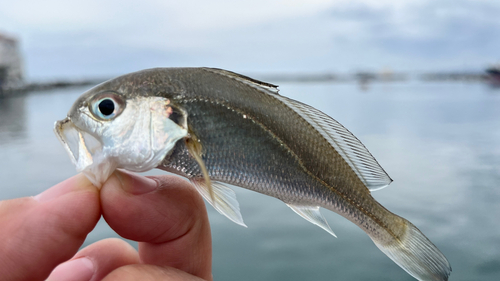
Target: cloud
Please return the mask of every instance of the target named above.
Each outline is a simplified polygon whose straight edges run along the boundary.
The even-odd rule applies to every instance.
[[[140,2],[129,0],[110,0],[100,1],[96,0],[76,1],[48,0],[44,1],[28,0],[19,0],[10,3],[8,9],[3,9],[2,15],[20,25],[45,30],[64,30],[70,28],[100,28],[124,26],[130,27],[140,23],[145,23],[151,28],[159,27],[175,29],[177,26],[184,30],[205,30],[231,28],[259,23],[271,20],[286,18],[315,13],[331,6],[331,1],[323,0],[298,0],[288,1],[284,0],[270,1],[263,0],[243,1],[214,0],[210,1],[191,0],[177,1],[145,0]]]
[[[470,67],[478,69],[499,59],[500,33],[500,3],[483,0],[432,1],[428,0],[395,1],[383,0],[336,0],[256,1],[198,0],[174,1],[147,0],[139,2],[128,0],[49,1],[18,0],[11,3],[8,8],[0,8],[0,29],[20,34],[30,77],[49,77],[69,75],[83,76],[106,72],[111,75],[150,66],[207,65],[229,68],[240,71],[263,72],[282,71],[297,72],[330,70],[341,71],[370,68],[378,69],[388,66],[394,69],[413,70],[452,69]]]

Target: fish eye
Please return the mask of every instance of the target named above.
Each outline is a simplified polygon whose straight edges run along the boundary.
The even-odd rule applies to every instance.
[[[93,102],[91,102],[90,107],[92,112],[98,119],[105,120],[109,120],[119,115],[123,111],[125,104],[122,98],[118,94],[114,93],[104,93],[98,95],[93,98]]]
[[[106,98],[99,101],[98,108],[100,113],[105,116],[109,116],[114,113],[115,107],[114,101],[108,98]]]

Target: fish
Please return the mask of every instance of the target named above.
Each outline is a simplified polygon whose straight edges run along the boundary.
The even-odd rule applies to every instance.
[[[372,197],[371,192],[387,186],[393,181],[360,140],[338,122],[318,109],[280,94],[277,86],[229,71],[215,68],[154,68],[123,75],[100,84],[82,94],[71,107],[66,118],[55,123],[55,133],[65,148],[78,172],[82,172],[99,188],[117,168],[137,172],[143,172],[156,168],[188,178],[203,197],[219,212],[238,224],[245,226],[235,194],[230,186],[237,186],[280,199],[301,217],[336,236],[321,213],[320,208],[332,211],[351,221],[365,232],[379,249],[409,274],[419,280],[448,280],[451,270],[449,262],[437,247],[411,222],[389,211]]]

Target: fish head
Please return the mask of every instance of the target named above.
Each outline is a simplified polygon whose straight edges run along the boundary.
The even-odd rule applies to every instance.
[[[67,151],[78,172],[83,172],[95,186],[100,187],[117,167],[136,172],[143,172],[157,167],[173,148],[176,142],[188,135],[185,112],[179,107],[172,104],[171,99],[160,96],[151,96],[145,95],[143,90],[140,94],[134,92],[134,88],[114,87],[108,87],[104,84],[90,90],[82,95],[73,105],[65,119],[56,122],[54,128],[56,135]]]

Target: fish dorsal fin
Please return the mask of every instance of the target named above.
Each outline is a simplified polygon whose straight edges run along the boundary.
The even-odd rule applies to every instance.
[[[368,189],[371,191],[382,189],[390,184],[392,180],[367,149],[354,135],[338,122],[321,111],[310,106],[294,100],[278,95],[275,97],[283,102],[301,116],[317,130],[321,133],[321,134],[343,158],[355,172]]]
[[[198,191],[206,201],[210,203],[217,211],[225,216],[234,222],[245,227],[247,227],[243,221],[240,211],[238,202],[236,198],[236,195],[232,189],[219,182],[212,182],[213,201],[209,193],[208,187],[205,180],[199,178],[195,178],[190,180]]]
[[[244,75],[221,69],[215,68],[204,68],[205,70],[225,76],[232,79],[236,80],[259,90],[263,90],[269,93],[275,94],[279,94],[278,86],[273,84],[257,80]]]
[[[308,221],[318,226],[326,231],[335,237],[337,237],[334,232],[333,232],[325,219],[321,213],[320,214],[319,206],[301,206],[289,204],[286,205],[289,207],[296,213]]]

